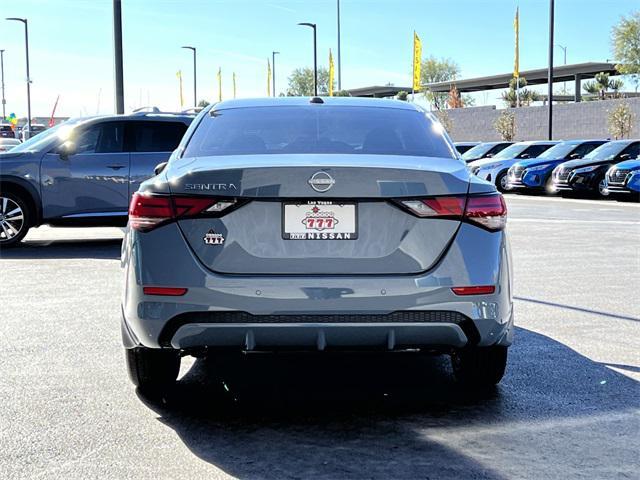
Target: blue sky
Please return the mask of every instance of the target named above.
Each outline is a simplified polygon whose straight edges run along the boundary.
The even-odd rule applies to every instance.
[[[151,104],[174,110],[179,105],[176,71],[183,70],[185,102],[189,104],[192,98],[192,67],[190,51],[180,49],[181,44],[198,47],[198,97],[211,100],[217,97],[216,71],[221,66],[223,74],[223,99],[232,97],[231,73],[236,71],[238,97],[266,96],[266,60],[274,49],[281,52],[276,61],[277,92],[286,89],[286,77],[295,67],[312,66],[312,31],[295,24],[304,21],[318,23],[318,64],[328,65],[328,48],[337,49],[335,0],[123,0],[125,108]],[[404,0],[341,0],[343,89],[391,82],[398,85],[410,85],[413,29],[417,31],[423,41],[423,55],[452,58],[461,66],[461,78],[509,72],[513,67],[513,18],[516,6],[520,5],[521,70],[547,66],[548,4],[547,0]],[[113,112],[112,0],[1,0],[0,17],[25,17],[29,19],[33,115],[47,116],[59,94],[58,115],[81,115]],[[640,7],[637,0],[556,0],[556,42],[567,47],[568,63],[610,60],[610,29],[621,17]],[[23,117],[26,107],[23,25],[0,20],[0,49],[5,49],[5,80],[8,111]],[[498,91],[476,94],[478,104],[497,103]],[[555,49],[556,65],[562,64],[562,49]]]

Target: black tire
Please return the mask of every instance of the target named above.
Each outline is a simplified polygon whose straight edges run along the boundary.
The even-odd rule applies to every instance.
[[[513,191],[511,190],[513,189],[506,187],[507,171],[508,170],[503,170],[505,171],[500,172],[496,178],[495,183],[496,187],[501,193]]]
[[[462,349],[453,353],[451,357],[452,365],[454,373],[459,382],[467,386],[484,388],[493,386],[500,382],[505,372],[507,361],[507,347],[497,346],[489,347],[475,347]]]
[[[177,378],[180,366],[180,357],[179,352],[167,349],[153,349],[142,347],[136,347],[131,349],[126,349],[126,360],[129,377],[134,384],[142,390],[149,391],[154,391],[163,390],[172,386]]]
[[[19,246],[21,241],[27,234],[34,218],[28,203],[19,195],[9,190],[0,192],[0,248],[7,248]],[[17,209],[21,210],[18,214],[8,215]]]

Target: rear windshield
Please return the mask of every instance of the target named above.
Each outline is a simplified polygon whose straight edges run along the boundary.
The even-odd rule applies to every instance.
[[[241,108],[216,111],[205,116],[191,138],[184,153],[185,157],[229,155],[290,154],[369,154],[425,156],[458,158],[439,123],[435,122],[423,113],[411,110],[388,108],[312,105],[308,106],[290,106]]]

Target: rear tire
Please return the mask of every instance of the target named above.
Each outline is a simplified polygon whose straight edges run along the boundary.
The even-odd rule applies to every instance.
[[[28,204],[18,195],[10,191],[4,191],[0,193],[0,248],[8,248],[18,246],[23,238],[26,236],[32,223],[32,214]]]
[[[153,349],[142,347],[134,347],[136,348],[126,349],[126,360],[129,377],[134,384],[142,390],[147,391],[157,391],[166,389],[172,386],[177,378],[180,366],[180,356],[178,351],[166,349]]]
[[[489,347],[475,347],[458,350],[452,354],[451,359],[453,370],[456,377],[459,382],[466,386],[484,388],[493,386],[500,382],[505,372],[507,361],[507,347],[497,346]]]

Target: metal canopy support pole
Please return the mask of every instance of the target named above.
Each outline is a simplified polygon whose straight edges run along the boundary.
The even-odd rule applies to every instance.
[[[581,74],[576,74],[575,77],[575,83],[574,89],[575,91],[574,96],[574,100],[577,104],[577,102],[581,102]]]

